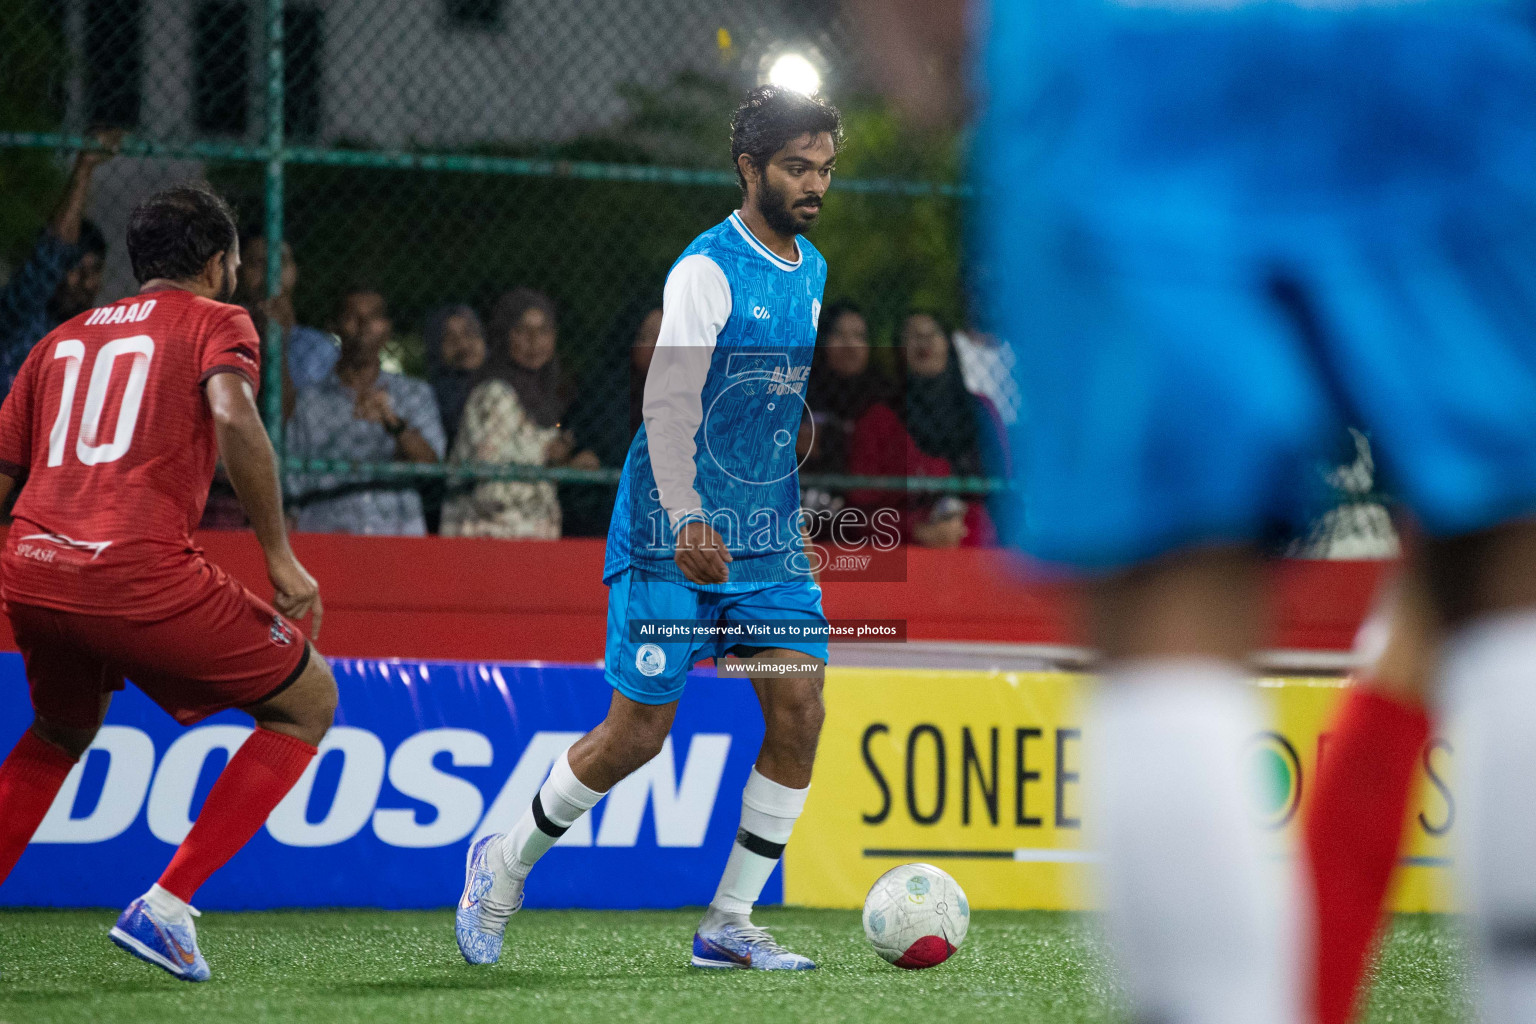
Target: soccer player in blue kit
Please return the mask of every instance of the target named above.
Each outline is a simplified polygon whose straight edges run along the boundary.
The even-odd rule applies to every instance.
[[[802,971],[816,966],[752,924],[750,914],[805,804],[824,711],[821,693],[827,646],[821,595],[803,546],[796,447],[826,274],[826,261],[800,234],[816,222],[843,134],[837,110],[819,99],[772,85],[753,90],[732,119],[732,154],[745,199],[740,209],[693,241],[670,270],[664,290],[662,326],[644,391],[644,419],[626,460],[609,534],[604,574],[610,589],[605,674],[615,690],[607,718],[559,758],[533,804],[511,831],[472,842],[455,928],[461,952],[471,964],[497,962],[508,917],[521,906],[526,878],[536,861],[615,784],[662,750],[691,666],[701,658],[748,655],[767,731],[743,794],[741,824],[714,899],[695,933],[691,962],[695,967]],[[706,627],[811,626],[812,638],[782,634],[747,648],[738,638],[701,635],[649,639],[639,631],[647,623]]]
[[[1410,568],[1431,596],[1442,702],[1458,737],[1458,863],[1482,973],[1484,1021],[1536,1021],[1536,458],[1536,51],[1522,5],[1491,0],[995,0],[981,17],[984,107],[975,141],[979,238],[994,328],[1017,345],[1025,414],[1013,440],[1022,512],[1017,536],[1036,557],[1077,568],[1086,578],[1103,682],[1086,720],[1088,820],[1106,860],[1102,879],[1109,931],[1137,1020],[1174,1024],[1287,1024],[1303,1019],[1300,901],[1256,832],[1239,763],[1246,743],[1266,727],[1244,664],[1262,636],[1261,540],[1303,517],[1314,472],[1345,421],[1370,432],[1387,489],[1401,499],[1421,537]],[[920,55],[943,19],[934,0],[893,0],[868,25],[890,44]],[[954,49],[948,63],[882,55],[873,64],[906,74],[961,64]]]

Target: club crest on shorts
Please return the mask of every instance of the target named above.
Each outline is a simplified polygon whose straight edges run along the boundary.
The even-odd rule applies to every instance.
[[[279,646],[288,646],[295,640],[295,633],[291,626],[279,615],[274,615],[269,632],[269,638],[272,643]]]
[[[636,667],[644,676],[651,677],[660,674],[666,668],[666,655],[658,645],[651,643],[647,643],[638,648],[635,661]]]

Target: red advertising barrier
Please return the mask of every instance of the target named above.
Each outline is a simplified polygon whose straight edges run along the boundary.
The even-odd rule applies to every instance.
[[[300,558],[320,582],[326,612],[319,647],[329,656],[437,659],[596,662],[603,654],[607,592],[601,581],[602,540],[525,541],[296,535],[292,541]],[[906,551],[906,582],[825,584],[825,609],[832,619],[905,619],[910,640],[1079,645],[1083,638],[1074,587],[1062,582],[1030,580],[1002,553],[980,549],[932,550],[914,547]],[[1389,563],[1288,561],[1275,567],[1273,648],[1324,651],[1347,650]],[[198,537],[208,556],[264,597],[271,594],[258,544],[248,532],[207,532]],[[14,650],[8,624],[0,617],[0,645]]]

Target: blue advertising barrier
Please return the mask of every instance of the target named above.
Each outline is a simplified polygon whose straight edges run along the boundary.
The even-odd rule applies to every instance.
[[[335,725],[309,770],[249,845],[207,883],[195,899],[200,908],[225,910],[300,907],[430,908],[453,905],[462,889],[464,853],[472,836],[508,829],[526,809],[557,756],[604,715],[612,692],[598,667],[333,660],[341,698]],[[527,889],[529,907],[659,908],[709,902],[738,826],[740,795],[762,739],[762,719],[750,683],[698,673],[680,704],[671,738],[658,758],[617,786],[543,858]],[[184,730],[132,686],[116,696],[96,744],[72,773],[28,850],[0,889],[0,906],[122,906],[149,887],[186,833],[214,780],[253,726],[246,715],[229,711]],[[3,653],[0,664],[0,753],[9,749],[31,718],[20,655]],[[777,869],[762,901],[781,902],[783,882]]]

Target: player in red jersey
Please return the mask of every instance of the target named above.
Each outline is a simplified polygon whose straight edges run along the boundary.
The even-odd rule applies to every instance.
[[[190,902],[199,886],[245,845],[304,772],[332,721],[337,695],[331,672],[292,621],[311,614],[317,636],[322,614],[317,585],[291,552],[285,530],[276,462],[254,402],[261,350],[246,311],[229,304],[239,260],[236,226],[227,204],[207,189],[185,186],[162,191],[138,204],[130,218],[126,243],[140,292],[67,321],[35,345],[0,412],[0,501],[24,478],[0,564],[6,610],[25,663],[36,718],[0,768],[0,883],[14,866],[69,773],[95,737],[113,694],[128,678],[185,726],[226,708],[241,708],[257,726],[220,775],[192,829],[157,883],[124,911],[110,935],[119,946],[185,980],[206,981],[210,972],[198,949]],[[269,606],[204,558],[192,539],[220,455],[266,556],[275,599]]]

